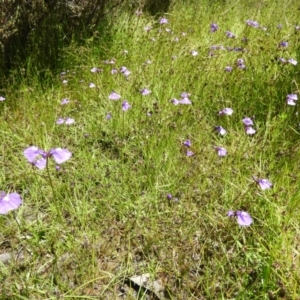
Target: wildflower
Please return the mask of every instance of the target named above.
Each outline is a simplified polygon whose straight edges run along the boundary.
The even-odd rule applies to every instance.
[[[231,210],[229,211],[228,212],[228,217],[236,217],[237,219],[237,223],[241,226],[248,226],[252,224],[253,220],[249,214],[248,212],[242,211],[237,211],[235,212]]]
[[[56,122],[56,124],[60,125],[63,124],[70,125],[74,123],[75,121],[75,120],[71,118],[67,118],[63,119],[64,118],[59,118]]]
[[[219,28],[217,24],[216,23],[212,23],[210,26],[210,32],[216,32],[218,29]]]
[[[112,114],[109,112],[108,112],[105,118],[108,120],[110,120],[112,118]]]
[[[123,66],[120,68],[120,72],[126,77],[130,75],[132,73],[127,69],[128,68]]]
[[[128,102],[127,100],[124,100],[122,104],[122,110],[125,111],[127,111],[130,107],[131,109],[131,106]]]
[[[118,100],[122,97],[120,95],[113,91],[112,91],[110,95],[109,94],[109,99],[112,100]]]
[[[173,40],[173,42],[179,42],[179,38],[177,37],[176,36]]]
[[[195,153],[189,150],[186,151],[186,156],[189,157],[193,156],[194,154]]]
[[[173,198],[172,194],[168,193],[166,196],[168,200],[171,200]]]
[[[296,104],[295,100],[296,101],[298,100],[298,98],[297,94],[288,94],[286,97],[287,104],[293,106],[297,105]]]
[[[227,150],[225,148],[221,147],[214,147],[218,155],[218,156],[223,157],[227,155]]]
[[[288,60],[288,64],[289,63],[293,65],[297,65],[297,61],[291,58],[291,59]]]
[[[187,147],[191,147],[191,145],[192,145],[190,140],[189,139],[185,141],[184,140],[183,145]]]
[[[283,41],[279,43],[279,47],[283,47],[284,48],[288,47],[288,42],[284,41]]]
[[[137,17],[141,16],[143,12],[141,10],[137,10],[135,13],[135,14]]]
[[[247,20],[246,23],[247,25],[255,28],[258,28],[259,26],[258,22],[251,20]]]
[[[294,27],[296,31],[300,31],[300,26],[297,25],[295,26]]]
[[[228,66],[226,66],[225,69],[226,72],[230,72],[234,69],[232,67]]]
[[[283,63],[286,64],[287,62],[287,60],[283,58],[279,58],[278,60]]]
[[[141,90],[140,91],[143,96],[147,95],[151,93],[151,91],[145,88]]]
[[[237,59],[236,65],[237,63],[238,68],[243,69],[247,68],[246,67],[244,63],[244,60],[242,59]]]
[[[233,113],[233,109],[231,108],[224,108],[223,110],[219,111],[219,115],[232,115]]]
[[[112,76],[113,75],[118,73],[117,69],[113,68],[111,71]]]
[[[256,130],[251,126],[249,126],[245,125],[244,128],[247,135],[252,135],[256,133]]]
[[[63,98],[65,99],[62,99],[60,103],[61,105],[65,105],[69,103],[71,101],[67,98]]]
[[[159,21],[159,22],[162,26],[162,24],[167,24],[168,23],[168,19],[166,18],[161,18]]]
[[[67,80],[63,80],[62,82],[63,84],[67,84],[69,82]]]
[[[268,179],[260,179],[256,180],[256,182],[260,187],[262,190],[266,190],[272,188],[273,185],[272,184]]]
[[[93,67],[90,71],[93,73],[99,73],[103,71],[104,70],[96,67]]]
[[[225,129],[221,126],[216,126],[215,128],[216,132],[217,130],[219,134],[223,136],[227,133]]]
[[[235,38],[235,35],[231,32],[230,31],[226,31],[225,33],[228,38]]]
[[[171,29],[170,28],[166,28],[165,31],[170,33],[171,31]]]
[[[13,193],[7,194],[3,191],[0,191],[0,214],[5,214],[12,210],[14,210],[18,208],[22,203],[22,200],[19,194],[17,193]]]
[[[242,122],[245,124],[243,125],[250,126],[254,125],[254,124],[251,118],[245,117],[247,118],[242,119]]]
[[[6,98],[2,96],[0,96],[0,101],[4,101]]]
[[[65,149],[57,148],[51,149],[47,152],[34,146],[33,146],[26,148],[23,153],[26,158],[27,158],[28,162],[40,169],[44,169],[46,166],[46,164],[48,157],[53,157],[53,158],[57,164],[60,164],[66,161],[70,158],[72,154],[69,150]]]
[[[144,30],[148,32],[149,31],[153,28],[150,26],[146,26],[145,25]]]
[[[282,24],[278,24],[277,27],[278,29],[282,29],[283,28]]]
[[[113,58],[109,60],[105,60],[104,63],[107,64],[115,64],[116,60],[117,59]]]
[[[90,88],[95,88],[96,86],[94,83],[90,82],[89,85]]]
[[[194,50],[193,50],[190,52],[192,56],[197,56],[198,54],[198,52]]]

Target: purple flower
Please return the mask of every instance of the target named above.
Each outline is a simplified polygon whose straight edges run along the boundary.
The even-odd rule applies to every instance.
[[[212,23],[210,26],[210,31],[212,32],[216,32],[218,29],[219,28],[217,24],[216,23]]]
[[[132,73],[127,69],[128,68],[123,66],[120,68],[120,72],[126,77],[130,75]]]
[[[218,156],[223,157],[227,155],[227,150],[225,148],[221,147],[214,147],[218,155]]]
[[[226,66],[225,69],[226,72],[230,72],[234,69],[232,67],[228,66]]]
[[[117,69],[113,68],[111,71],[112,76],[113,75],[118,73]]]
[[[69,103],[71,101],[67,98],[63,98],[65,99],[62,99],[60,103],[61,105],[65,105]]]
[[[283,28],[282,24],[278,24],[277,27],[278,29],[282,29]]]
[[[59,118],[56,122],[56,124],[60,125],[64,123],[66,121],[62,118]]]
[[[112,114],[109,112],[108,114],[107,112],[106,119],[109,120],[112,118]]]
[[[18,208],[22,203],[22,200],[19,194],[17,193],[13,193],[7,194],[3,191],[1,191],[0,194],[0,214],[5,214],[12,210],[14,210]]]
[[[90,71],[93,73],[99,73],[103,71],[102,69],[95,67],[93,67]]]
[[[231,32],[230,31],[226,31],[225,33],[228,38],[235,38],[235,35]]]
[[[223,136],[226,134],[226,130],[221,126],[216,126],[215,128],[216,132],[217,130],[219,134]]]
[[[151,26],[147,26],[143,28],[145,29],[144,30],[148,32],[149,31],[153,28]]]
[[[244,211],[237,211],[235,212],[231,210],[227,213],[228,218],[229,217],[236,217],[237,219],[237,223],[241,226],[248,226],[252,224],[253,220],[249,214],[250,213],[248,213]]]
[[[141,90],[140,91],[143,96],[147,95],[151,93],[151,91],[145,88]]]
[[[288,94],[286,97],[287,104],[293,106],[297,105],[296,104],[295,100],[296,101],[298,100],[298,98],[297,94]]]
[[[179,99],[179,104],[191,105],[192,103],[190,99],[187,97],[182,98],[180,101]]]
[[[195,153],[189,150],[186,151],[186,156],[189,157],[193,156],[194,154]]]
[[[109,99],[112,100],[118,100],[122,97],[120,95],[113,91],[112,92],[109,96]]]
[[[4,101],[6,98],[2,96],[0,96],[0,101]]]
[[[287,60],[283,58],[279,58],[278,60],[283,63],[286,64],[287,62]]]
[[[122,102],[122,109],[123,111],[127,111],[130,107],[131,109],[131,105],[127,102],[129,101],[125,100]]]
[[[243,124],[247,126],[253,126],[254,124],[251,118],[247,117],[243,119],[242,120]]]
[[[169,192],[166,196],[168,200],[171,200],[173,197]]]
[[[288,64],[289,63],[293,65],[297,65],[297,61],[291,58],[291,59],[288,60]]]
[[[279,43],[279,47],[283,47],[284,48],[288,47],[288,42],[284,41],[283,41]]]
[[[56,148],[54,149],[52,149],[48,152],[50,157],[51,156],[52,156],[56,163],[59,164],[60,164],[70,159],[72,155],[72,154],[68,149]]]
[[[231,108],[224,108],[223,110],[219,111],[219,115],[232,115],[233,113],[233,109]]]
[[[183,145],[187,147],[191,147],[191,145],[192,145],[190,140],[189,139],[185,141],[184,140]]]
[[[53,158],[57,164],[60,164],[71,158],[72,153],[69,150],[65,149],[58,148],[52,149],[47,152],[34,146],[33,146],[26,148],[23,153],[26,158],[27,158],[28,162],[40,169],[44,169],[46,166],[47,158],[49,157],[53,157]]]
[[[168,19],[166,18],[161,18],[159,21],[159,22],[162,26],[162,24],[167,24],[168,23]]]
[[[182,92],[181,95],[182,98],[186,98],[190,96],[190,93],[184,92]]]
[[[90,88],[95,88],[96,86],[94,83],[90,82],[89,85]]]
[[[258,22],[251,20],[247,20],[246,23],[247,25],[255,28],[258,28],[259,26]]]
[[[244,60],[242,59],[237,59],[236,65],[237,63],[238,68],[243,69],[247,68],[246,67],[244,63]]]
[[[70,118],[66,118],[65,120],[65,124],[68,125],[70,125],[74,123],[76,121],[74,119]]]
[[[252,135],[256,133],[256,130],[251,126],[249,126],[245,125],[244,128],[247,135]]]
[[[258,185],[259,185],[262,190],[266,190],[272,188],[273,185],[272,184],[268,179],[260,179],[256,180],[256,181]]]
[[[190,52],[192,56],[197,56],[198,54],[198,52],[194,50],[193,50]]]

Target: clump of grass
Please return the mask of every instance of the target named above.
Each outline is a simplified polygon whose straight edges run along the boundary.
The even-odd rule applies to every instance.
[[[298,298],[299,198],[298,185],[299,145],[299,127],[298,104],[290,106],[285,102],[288,94],[298,95],[298,65],[280,62],[280,58],[299,60],[297,17],[292,4],[262,3],[252,6],[246,3],[211,4],[202,2],[175,5],[165,17],[169,22],[165,24],[147,15],[137,16],[122,12],[113,26],[109,49],[105,44],[94,42],[85,47],[72,46],[65,50],[66,69],[58,71],[57,82],[46,90],[35,84],[19,86],[17,91],[6,89],[1,102],[1,183],[4,191],[15,191],[22,196],[23,204],[19,209],[0,218],[1,236],[0,252],[15,254],[16,258],[11,265],[1,266],[1,294],[16,299],[86,298],[121,299],[123,282],[130,276],[148,273],[161,280],[171,299],[294,299]],[[21,152],[32,144],[44,149],[67,148],[72,152],[72,158],[58,169],[50,168],[48,174],[29,165]],[[259,27],[246,25],[247,20],[257,20]],[[220,125],[228,132],[222,136],[215,128]],[[112,91],[120,95],[120,99],[109,100]],[[232,115],[218,113],[226,108],[232,108]],[[210,26],[214,21],[220,28],[211,33]],[[240,221],[246,211],[252,221]],[[217,150],[223,148],[228,152],[220,157]],[[226,31],[232,32],[236,38],[227,38]],[[282,41],[288,41],[288,47],[280,46]],[[227,66],[233,67],[231,72],[224,71]],[[126,297],[134,299],[129,289]],[[124,110],[123,101],[131,105]],[[283,24],[280,29],[274,19]],[[250,125],[253,134],[247,134]],[[226,216],[231,209],[233,217]],[[60,117],[63,124],[56,123]],[[51,178],[52,184],[44,179]]]

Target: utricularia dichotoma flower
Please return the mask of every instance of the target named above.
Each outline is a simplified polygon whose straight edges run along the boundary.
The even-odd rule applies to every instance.
[[[243,119],[242,120],[242,121],[244,125],[244,127],[246,134],[251,135],[255,134],[256,132],[257,131],[253,128],[254,124],[251,118],[247,117]]]
[[[121,97],[122,96],[118,94],[115,92],[113,90],[109,96],[109,99],[112,100],[119,100]]]
[[[214,148],[216,151],[218,155],[218,156],[223,157],[227,155],[227,150],[225,148],[221,147],[214,147]]]
[[[131,109],[131,106],[127,100],[124,100],[122,103],[122,110],[125,111],[127,111],[130,107]]]
[[[7,194],[3,191],[0,191],[0,214],[5,214],[12,210],[14,210],[18,208],[22,203],[22,200],[19,194],[17,193],[13,193]]]
[[[218,29],[219,28],[217,24],[216,23],[212,23],[210,26],[210,32],[216,32]]]
[[[229,216],[227,217],[236,217],[237,221],[237,223],[241,226],[248,226],[252,224],[253,220],[249,214],[248,212],[242,211],[235,211],[230,210],[227,215]]]
[[[295,100],[296,101],[298,100],[298,98],[297,94],[288,94],[286,97],[287,104],[293,106],[297,105],[296,104]]]
[[[233,113],[233,109],[231,108],[224,108],[223,110],[219,111],[219,115],[232,115]]]
[[[72,154],[68,149],[56,148],[48,150],[50,151],[45,151],[35,146],[33,146],[26,148],[23,152],[29,163],[35,166],[40,169],[44,169],[46,166],[48,157],[53,157],[54,161],[58,164],[62,164],[63,163],[71,158]]]
[[[151,93],[151,91],[145,88],[141,90],[140,91],[143,96],[145,96]]]
[[[220,135],[224,136],[227,132],[222,126],[216,126],[215,129]]]
[[[273,186],[273,184],[267,179],[257,179],[256,182],[260,187],[262,190],[266,190],[272,188]]]

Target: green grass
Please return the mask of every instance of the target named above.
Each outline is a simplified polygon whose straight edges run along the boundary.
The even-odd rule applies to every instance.
[[[156,279],[160,279],[172,299],[300,299],[299,248],[300,212],[299,175],[300,155],[298,106],[286,106],[286,94],[299,93],[299,66],[285,65],[278,62],[279,57],[300,59],[299,41],[300,31],[295,32],[294,25],[300,25],[297,1],[241,1],[223,2],[199,1],[174,4],[167,17],[170,24],[160,26],[157,19],[144,15],[139,18],[127,12],[118,12],[118,17],[112,16],[111,27],[106,35],[87,42],[86,46],[71,45],[64,53],[65,70],[57,70],[57,76],[41,85],[35,74],[22,80],[11,78],[11,85],[0,92],[7,99],[0,103],[0,145],[1,190],[21,193],[23,204],[19,209],[0,217],[0,253],[12,253],[23,258],[14,260],[8,265],[0,265],[0,299],[122,299],[120,289],[127,277],[149,273]],[[46,170],[32,169],[21,152],[31,144],[47,150],[55,147],[68,148],[73,154],[72,159],[61,165],[57,172],[51,159],[50,174],[54,187],[52,191]],[[226,214],[230,210],[246,210],[255,220],[250,227],[241,227]],[[253,118],[257,132],[254,136],[246,136],[241,119],[247,116]],[[192,105],[173,105],[170,100],[179,97],[183,91],[191,93]],[[274,185],[272,189],[263,191],[253,181],[252,176],[269,179]],[[213,56],[209,55],[211,45],[245,48],[242,52],[215,50]],[[121,74],[111,75],[110,70],[126,66],[131,72],[128,80]],[[195,156],[187,157],[182,142],[190,138]],[[74,125],[55,125],[59,117],[71,117],[76,120]],[[224,159],[217,156],[213,146],[223,146],[229,151]],[[245,25],[248,19],[256,20],[268,30],[256,29]],[[233,107],[233,116],[219,116],[217,112],[226,107]],[[123,96],[119,101],[107,100],[112,89]],[[229,132],[223,138],[213,129],[219,124]],[[124,98],[133,106],[126,113],[120,109]],[[240,58],[244,59],[247,70],[238,69],[235,62]],[[216,33],[210,33],[209,26],[213,21],[221,27]],[[231,40],[224,35],[226,30],[232,31],[237,37]],[[93,67],[104,68],[102,73],[94,74],[89,71]],[[143,97],[139,90],[145,87],[153,92]],[[136,299],[132,289],[127,289],[127,299]],[[107,65],[102,61],[116,58],[116,65]],[[166,199],[167,192],[178,198],[178,202]],[[277,47],[282,40],[290,42],[287,48]],[[62,98],[70,98],[70,104],[60,105]],[[223,70],[229,65],[235,68],[230,74]],[[145,25],[154,27],[149,33],[144,30]],[[198,50],[198,56],[191,57],[191,50]],[[62,78],[58,73],[68,70],[67,75]],[[105,119],[108,112],[112,113],[112,120]],[[89,88],[89,82],[95,83],[97,88]],[[284,26],[280,31],[277,27],[278,22]],[[165,32],[165,28],[170,28],[172,33]],[[62,84],[63,78],[68,80],[67,84]],[[150,58],[151,64],[143,65]],[[245,36],[249,42],[241,42]],[[177,35],[179,42],[172,41]]]

